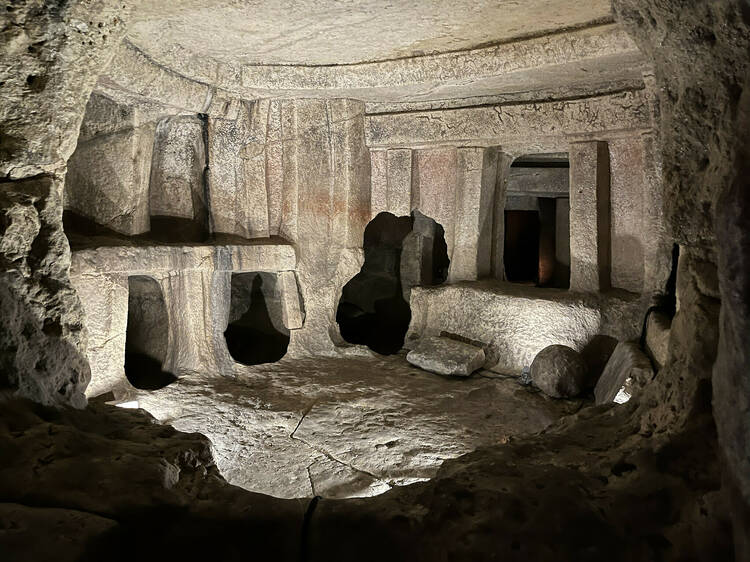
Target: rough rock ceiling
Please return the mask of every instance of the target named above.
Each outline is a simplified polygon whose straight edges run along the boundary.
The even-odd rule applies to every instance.
[[[143,0],[129,39],[143,51],[164,62],[179,53],[199,54],[227,64],[333,65],[393,59],[467,49],[609,20],[611,12],[610,0],[498,0],[488,2],[469,0],[268,0]]]

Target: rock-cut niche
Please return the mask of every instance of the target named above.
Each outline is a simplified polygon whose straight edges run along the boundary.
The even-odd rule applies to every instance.
[[[361,271],[344,286],[337,310],[336,319],[342,336],[348,343],[365,345],[379,354],[395,354],[402,348],[411,318],[409,299],[411,288],[415,286],[440,284],[447,278],[449,262],[443,227],[418,211],[414,211],[411,216],[399,217],[387,212],[380,213],[367,225],[364,235],[364,263]]]
[[[125,354],[125,369],[126,377],[132,385],[139,389],[154,390],[164,387],[177,379],[174,375],[163,370],[163,364],[166,357],[168,344],[168,318],[166,306],[160,285],[154,279],[146,276],[130,276],[128,282],[128,312]]]
[[[224,333],[229,353],[235,361],[247,365],[253,365],[278,361],[286,354],[290,339],[290,332],[283,323],[282,298],[276,276],[270,273],[238,273],[232,275],[229,320],[227,328]]]
[[[504,269],[506,279],[511,282],[545,287],[568,288],[570,275],[569,198],[569,162],[567,153],[527,155],[513,162],[506,185],[506,203],[504,213]]]

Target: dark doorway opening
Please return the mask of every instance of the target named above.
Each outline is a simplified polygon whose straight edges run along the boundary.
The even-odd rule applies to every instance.
[[[539,251],[539,215],[537,211],[515,210],[505,210],[505,239],[504,262],[507,281],[518,283],[537,283],[538,277]]]
[[[387,212],[380,213],[367,225],[364,235],[364,247],[365,261],[360,272],[344,286],[336,317],[342,337],[349,343],[365,345],[379,354],[395,354],[402,348],[411,318],[411,312],[408,301],[411,288],[420,285],[435,285],[443,282],[447,277],[449,263],[443,228],[432,219],[414,210],[413,216],[399,217]]]
[[[160,286],[154,279],[146,276],[133,276],[129,278],[128,314],[125,353],[125,373],[128,380],[134,387],[145,390],[154,390],[162,388],[175,381],[178,377],[162,369],[166,356],[168,343],[168,318],[166,306]]]
[[[548,287],[569,288],[570,264],[569,216],[569,165],[566,153],[529,155],[516,160],[512,165],[508,178],[506,189],[503,264],[505,279],[511,282]]]
[[[283,325],[282,302],[275,275],[267,273],[240,273],[232,275],[229,323],[224,334],[229,352],[234,360],[245,365],[254,365],[278,361],[286,354],[290,339],[289,330]]]

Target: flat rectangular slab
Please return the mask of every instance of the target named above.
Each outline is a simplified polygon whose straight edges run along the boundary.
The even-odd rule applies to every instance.
[[[426,337],[421,340],[415,349],[407,353],[407,362],[428,371],[443,375],[468,376],[484,365],[485,355],[482,348],[466,343],[443,337]]]
[[[77,275],[91,273],[153,273],[163,271],[184,271],[193,270],[241,272],[288,271],[296,269],[296,255],[293,246],[286,244],[275,244],[262,243],[256,244],[221,245],[159,245],[107,246],[77,250],[72,252],[71,275]]]
[[[629,401],[633,394],[642,388],[653,378],[653,369],[648,357],[642,352],[638,345],[632,342],[620,342],[616,347],[595,387],[595,403],[599,405],[613,402],[622,403]]]

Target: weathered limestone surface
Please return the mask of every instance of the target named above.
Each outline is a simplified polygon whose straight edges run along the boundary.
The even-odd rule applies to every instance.
[[[408,362],[422,369],[443,375],[468,376],[484,365],[485,359],[484,351],[480,348],[467,343],[443,337],[425,337],[406,356]]]
[[[412,151],[408,149],[389,149],[387,150],[370,150],[372,177],[371,214],[373,218],[379,213],[385,211],[390,212],[397,216],[409,215],[412,209],[411,200],[412,168]]]
[[[655,311],[649,316],[646,327],[646,349],[657,370],[661,369],[667,362],[669,355],[669,347],[671,323],[671,319],[661,312]]]
[[[260,243],[216,245],[152,245],[152,243],[127,245],[112,245],[104,244],[89,248],[76,249],[72,257],[71,274],[127,272],[132,273],[147,273],[192,270],[221,271],[275,271],[294,270],[297,264],[297,259],[294,247],[285,243],[270,243],[264,241]]]
[[[634,342],[620,342],[616,347],[594,389],[596,404],[603,404],[613,402],[620,404],[627,402],[650,382],[654,375],[652,366],[648,358]]]
[[[563,167],[557,168],[552,167],[548,168],[526,167],[520,166],[511,168],[507,180],[509,185],[508,192],[515,194],[521,193],[528,196],[545,197],[569,197],[569,170]]]
[[[219,470],[229,482],[249,490],[286,498],[321,496],[329,498],[371,496],[434,476],[443,462],[483,445],[524,433],[541,430],[578,405],[552,402],[509,379],[475,377],[459,380],[441,377],[410,366],[401,355],[377,358],[311,358],[250,367],[235,365],[233,378],[213,376],[209,373],[190,375],[158,391],[134,395],[142,408],[184,431],[208,434]]]
[[[91,368],[91,384],[86,391],[87,396],[96,396],[113,389],[119,396],[131,390],[123,369],[128,308],[128,276],[140,275],[151,277],[159,283],[166,305],[167,314],[163,328],[167,334],[167,348],[163,358],[163,369],[178,376],[187,372],[211,370],[217,374],[230,372],[234,363],[227,350],[224,334],[229,320],[231,272],[269,272],[276,277],[274,298],[278,299],[283,323],[287,329],[296,330],[304,325],[304,307],[294,271],[298,265],[294,248],[287,244],[274,244],[267,241],[252,244],[230,245],[152,245],[130,241],[128,246],[114,245],[117,241],[96,238],[85,242],[91,247],[78,249],[74,252],[70,272],[72,281],[84,305],[83,323],[88,331],[90,344],[87,355]]]
[[[209,187],[212,231],[240,235],[247,238],[269,237],[269,208],[266,187],[266,155],[264,151],[269,107],[269,101],[241,102],[236,118],[230,119],[208,117],[208,133]]]
[[[333,28],[341,32],[343,14],[336,10],[320,12],[323,7],[318,3],[309,11],[302,8],[298,11],[309,18],[297,30],[317,27],[322,22],[311,23],[310,14],[314,13],[323,18],[336,17],[319,35],[308,33],[285,44],[296,52],[296,62],[316,51],[300,47],[312,40],[331,41],[326,58],[336,51],[335,64],[267,64],[267,59],[244,65],[185,51],[185,46],[162,45],[166,25],[171,31],[188,29],[194,22],[166,23],[139,37],[132,37],[123,45],[122,64],[124,71],[110,77],[122,89],[147,94],[149,82],[156,98],[168,98],[170,89],[180,92],[173,103],[197,105],[204,102],[209,83],[249,99],[283,95],[290,98],[309,97],[312,92],[321,97],[351,97],[379,101],[439,100],[468,98],[502,92],[517,98],[524,83],[541,89],[559,81],[558,97],[563,97],[583,81],[590,88],[625,77],[635,79],[645,64],[628,36],[608,21],[591,21],[581,29],[505,42],[488,47],[409,57],[383,57],[389,60],[340,65],[341,59],[363,48],[371,48],[392,34],[380,32],[364,41],[361,34],[369,32],[360,26],[346,27],[343,36],[334,41]],[[255,12],[238,15],[220,31],[197,32],[186,41],[191,42],[206,36],[225,36],[242,21],[263,22]],[[411,14],[388,25],[389,31],[409,21],[408,42],[411,47],[425,47],[414,39],[414,26],[427,21],[424,13],[416,17]],[[493,8],[503,10],[502,15],[482,18],[493,26],[512,21],[515,11],[500,4]],[[403,9],[415,10],[414,6],[399,5],[387,10],[376,10],[368,20],[374,23]],[[248,47],[240,54],[244,60],[258,52],[269,57],[268,46]],[[580,5],[555,5],[555,11],[564,16],[582,9]],[[454,40],[474,30],[478,26],[474,23],[457,33],[444,33],[442,37]],[[246,43],[248,34],[234,41],[226,41],[223,49],[230,50]],[[219,11],[208,8],[202,23],[218,22]],[[164,12],[138,12],[144,20],[164,17]],[[473,6],[447,18],[451,20],[474,12]],[[539,10],[545,15],[534,20],[542,21],[550,11],[546,5]],[[351,48],[341,47],[355,37],[359,38]],[[287,11],[281,14],[285,26],[290,25]],[[248,36],[262,40],[263,35],[252,31]],[[137,71],[141,65],[148,65],[140,76]],[[437,8],[429,13],[433,18],[440,12]],[[607,2],[598,1],[603,8]]]
[[[140,557],[148,561],[177,555],[186,559],[213,554],[224,559],[236,558],[250,550],[290,561],[299,557],[299,544],[289,539],[298,535],[306,504],[243,492],[227,484],[218,474],[207,438],[197,434],[183,434],[159,424],[148,414],[94,404],[84,411],[44,409],[21,401],[3,399],[0,423],[0,449],[13,452],[0,459],[0,510],[6,523],[0,543],[3,560],[80,560],[75,553],[84,553],[87,559],[126,561],[137,551],[145,553]],[[205,531],[223,543],[206,548]],[[29,527],[11,525],[13,521],[34,525]],[[263,547],[269,539],[274,546]]]
[[[582,357],[576,350],[564,345],[552,345],[541,350],[535,357],[530,366],[530,375],[534,385],[541,389],[545,394],[554,398],[571,398],[579,395],[584,389],[588,375],[587,365]]]
[[[732,503],[735,535],[735,557],[750,558],[750,542],[746,531],[750,524],[750,421],[748,401],[738,402],[737,397],[750,395],[748,343],[747,257],[750,253],[747,241],[747,106],[749,21],[746,3],[738,0],[692,6],[685,12],[671,0],[652,1],[616,0],[612,6],[646,55],[653,59],[661,104],[660,138],[663,156],[665,213],[672,236],[682,244],[711,248],[716,240],[722,302],[718,355],[713,372],[714,414],[726,468],[724,486]],[[717,323],[705,324],[702,310],[685,311],[685,301],[681,298],[682,315],[694,314],[695,323],[704,331],[718,332]],[[670,345],[672,359],[677,353],[676,346],[686,335],[681,321],[673,324]],[[695,339],[717,343],[704,332]],[[709,256],[707,271],[717,260]],[[701,366],[710,370],[713,361],[707,361]],[[656,380],[665,376],[662,370]]]
[[[154,136],[154,127],[148,124],[102,136],[97,136],[79,143],[69,162],[65,193],[65,206],[81,215],[107,225],[117,232],[130,235],[140,234],[150,230],[149,211],[149,183]]]
[[[128,309],[128,277],[126,273],[90,273],[71,276],[71,282],[79,297],[83,308],[83,321],[88,334],[87,358],[92,372],[91,382],[86,388],[86,396],[97,396],[114,388],[125,381],[124,363]]]
[[[595,335],[607,335],[620,339],[632,339],[639,334],[643,315],[649,301],[623,295],[583,295],[561,290],[536,288],[482,281],[445,286],[413,288],[411,296],[412,319],[406,341],[407,348],[422,337],[439,335],[443,330],[483,344],[486,354],[486,367],[501,373],[518,374],[525,366],[529,366],[538,352],[549,345],[563,344],[580,352]]]
[[[570,244],[571,263],[570,286],[572,291],[595,292],[608,289],[611,285],[610,173],[609,156],[606,143],[602,142],[573,143],[570,147]]]
[[[491,265],[493,204],[497,175],[498,155],[496,149],[474,148],[458,148],[457,153],[457,167],[458,171],[455,216],[454,244],[448,280],[452,282],[466,280],[474,280],[489,276]]]
[[[62,180],[56,177],[42,176],[36,178],[0,183],[0,304],[0,379],[3,385],[17,388],[19,394],[45,404],[73,404],[79,407],[85,406],[84,390],[90,379],[90,372],[83,353],[85,349],[82,331],[80,304],[67,276],[70,260],[70,251],[62,229]]]
[[[607,131],[611,136],[618,131],[649,130],[652,126],[648,99],[642,90],[577,100],[418,112],[411,112],[368,116],[366,120],[367,145],[372,147],[395,146],[420,146],[432,144],[460,145],[470,143],[474,145],[500,146],[517,154],[566,151],[570,140],[594,134],[600,136]]]
[[[161,120],[156,127],[150,180],[149,203],[150,215],[168,216],[192,219],[202,222],[207,228],[207,203],[204,191],[204,169],[206,165],[206,152],[203,135],[204,123],[196,116],[178,116]]]
[[[511,168],[514,157],[510,154],[504,151],[500,151],[498,156],[497,173],[497,177],[493,207],[493,217],[491,259],[491,277],[498,280],[505,280],[504,256],[505,234],[505,210],[507,199],[507,181],[511,172]]]

